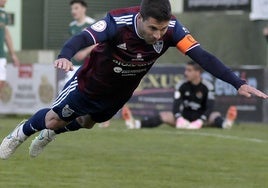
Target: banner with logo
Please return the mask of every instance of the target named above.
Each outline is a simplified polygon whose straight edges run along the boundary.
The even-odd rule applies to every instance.
[[[184,0],[184,10],[187,11],[196,11],[221,10],[250,10],[250,0]]]
[[[156,114],[160,111],[168,111],[172,110],[173,100],[173,94],[175,85],[184,78],[183,74],[184,70],[184,67],[173,65],[171,66],[157,66],[153,67],[149,73],[145,77],[142,81],[139,87],[135,92],[128,104],[132,111],[135,116],[140,118],[148,116],[152,116]],[[215,89],[216,99],[215,110],[220,112],[224,115],[229,106],[233,105],[237,106],[239,114],[239,120],[244,121],[263,121],[263,100],[259,99],[255,97],[249,98],[242,97],[237,95],[237,91],[231,85],[224,82],[218,79],[216,79],[208,73],[203,73],[203,78],[211,81],[214,85]],[[242,68],[234,69],[235,73],[240,77],[247,80],[249,84],[261,90],[265,89],[264,88],[264,69],[257,67],[244,67]]]
[[[56,73],[54,67],[48,65],[34,64],[24,65],[24,64],[19,67],[15,67],[9,63],[7,66],[7,79],[6,84],[2,91],[0,95],[0,114],[33,114],[38,110],[42,108],[50,107],[55,97],[56,93]]]

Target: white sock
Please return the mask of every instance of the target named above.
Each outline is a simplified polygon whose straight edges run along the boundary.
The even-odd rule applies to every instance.
[[[140,129],[141,127],[141,121],[139,120],[135,120],[135,127],[136,129]]]

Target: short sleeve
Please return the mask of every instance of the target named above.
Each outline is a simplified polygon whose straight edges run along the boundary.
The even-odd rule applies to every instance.
[[[113,37],[116,33],[117,26],[112,16],[108,13],[106,17],[105,18],[98,21],[86,28],[83,32],[87,32],[88,36],[92,38],[95,44],[98,43],[106,41]]]
[[[178,49],[179,50],[184,54],[186,54],[188,51],[197,46],[199,46],[199,44],[192,36],[187,28],[180,24],[181,23],[177,20],[175,21],[176,23],[174,29],[173,35],[173,39],[175,44]]]

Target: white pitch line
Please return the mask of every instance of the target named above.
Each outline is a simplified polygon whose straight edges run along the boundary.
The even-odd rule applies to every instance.
[[[228,135],[217,134],[204,132],[197,132],[187,131],[177,130],[172,132],[164,130],[157,130],[159,131],[154,130],[153,131],[154,133],[161,134],[181,135],[190,135],[197,136],[210,137],[226,139],[233,140],[244,141],[258,143],[267,143],[268,141],[266,140],[255,138],[243,137]],[[133,131],[128,129],[124,130],[114,129],[108,129],[109,131],[113,131],[117,132],[122,131]],[[142,129],[142,131],[143,133],[150,132],[153,130],[144,129]]]
[[[268,140],[264,140],[256,138],[243,137],[228,135],[224,135],[211,133],[201,132],[189,132],[181,131],[183,132],[179,132],[176,134],[187,135],[192,135],[197,136],[210,137],[226,139],[233,140],[245,141],[259,143],[266,143],[267,141]]]

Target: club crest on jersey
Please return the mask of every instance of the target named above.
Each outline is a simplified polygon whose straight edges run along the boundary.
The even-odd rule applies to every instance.
[[[65,106],[62,110],[62,116],[65,117],[70,117],[74,112],[75,111],[71,109],[68,104],[66,105]]]
[[[196,96],[199,100],[200,99],[203,97],[203,93],[200,91],[199,90],[196,94]]]
[[[162,41],[157,41],[153,46],[154,49],[157,53],[161,53],[162,50],[164,45],[164,41],[160,40]]]

